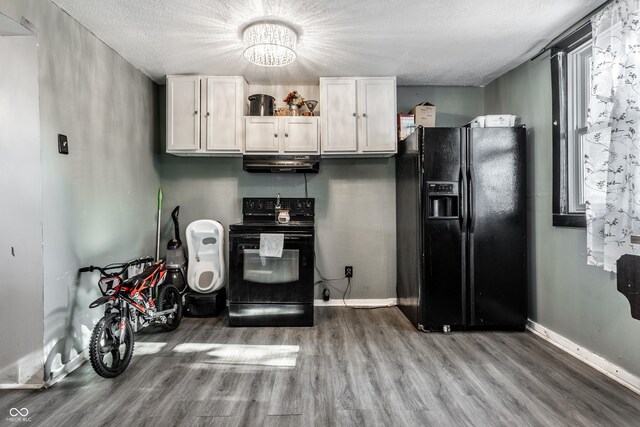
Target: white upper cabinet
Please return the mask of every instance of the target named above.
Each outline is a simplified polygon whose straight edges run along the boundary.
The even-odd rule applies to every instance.
[[[396,88],[395,79],[386,79],[367,78],[358,80],[358,102],[360,113],[359,123],[360,127],[359,137],[359,147],[362,152],[396,152],[397,137],[396,126]]]
[[[328,79],[320,79],[320,111],[321,123],[322,153],[331,152],[335,153],[346,152],[356,153],[357,149],[357,134],[358,124],[356,79],[350,78],[346,79],[330,78]]]
[[[279,136],[279,122],[277,117],[265,116],[253,116],[251,117],[246,117],[246,134],[245,151],[248,153],[277,153],[280,151]]]
[[[396,119],[396,77],[371,78],[357,77],[355,78],[320,78],[320,94],[322,150],[323,155],[347,157],[370,156],[390,156],[397,152]]]
[[[200,149],[200,77],[196,76],[181,76],[167,79],[166,93],[167,99],[167,152],[175,151],[179,152],[188,151],[195,151]]]
[[[242,152],[244,105],[244,79],[235,77],[206,77],[206,110],[205,114],[206,136],[206,150],[216,152]]]
[[[320,116],[305,117],[273,116],[269,117],[247,116],[248,106],[247,100],[248,86],[243,77],[189,76],[167,76],[167,128],[166,149],[168,153],[186,156],[233,156],[245,153],[258,154],[321,154],[328,157],[345,157],[390,156],[397,152],[396,117],[396,77],[328,77],[320,79],[319,88],[308,87],[309,96],[319,97]],[[269,93],[274,87],[251,87],[259,93]]]
[[[175,76],[167,76],[167,152],[180,155],[239,155],[243,153],[244,133],[244,116],[247,110],[247,103],[245,102],[246,82],[243,77]]]
[[[245,118],[246,124],[246,133],[245,152],[255,154],[295,154],[299,153],[312,154],[319,152],[319,117],[300,117],[250,116]]]
[[[281,118],[281,124],[282,128],[281,132],[284,136],[283,152],[287,153],[318,153],[319,146],[319,119],[316,117],[291,117],[289,118]]]

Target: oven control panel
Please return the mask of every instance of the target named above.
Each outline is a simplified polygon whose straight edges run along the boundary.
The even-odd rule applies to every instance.
[[[275,216],[277,198],[243,198],[243,217],[254,217]],[[297,217],[314,217],[315,209],[315,198],[280,198],[280,208],[289,210],[289,214],[292,218]]]

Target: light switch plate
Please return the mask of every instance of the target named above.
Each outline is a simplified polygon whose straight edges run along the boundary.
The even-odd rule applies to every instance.
[[[68,141],[67,136],[62,134],[58,134],[58,150],[60,154],[64,154],[67,155],[69,154]]]

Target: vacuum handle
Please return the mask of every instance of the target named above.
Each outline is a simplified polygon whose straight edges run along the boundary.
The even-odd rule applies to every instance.
[[[175,238],[176,240],[180,240],[179,233],[179,226],[178,219],[180,206],[178,206],[172,211],[171,215],[174,225],[174,230]]]

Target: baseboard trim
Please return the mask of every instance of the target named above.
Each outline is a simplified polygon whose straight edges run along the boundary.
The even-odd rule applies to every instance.
[[[640,378],[589,350],[577,344],[565,337],[533,321],[529,320],[527,326],[530,331],[545,340],[590,366],[634,392],[640,395]]]
[[[397,298],[389,298],[385,299],[345,299],[347,305],[353,307],[392,307],[397,305]],[[314,300],[314,306],[337,306],[344,307],[345,305],[341,298],[337,298],[326,301],[319,299]]]
[[[60,381],[88,360],[89,356],[88,349],[86,349],[80,353],[73,359],[68,362],[63,366],[54,372],[52,374],[49,380],[45,381],[44,385],[41,387],[48,388]]]
[[[41,389],[45,387],[45,385],[43,384],[0,384],[0,390],[32,390]]]

